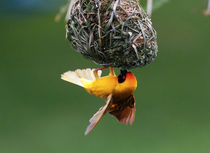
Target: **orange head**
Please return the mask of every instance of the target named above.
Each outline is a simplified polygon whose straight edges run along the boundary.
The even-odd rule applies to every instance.
[[[116,86],[115,90],[115,94],[118,95],[118,94],[122,96],[128,96],[132,94],[136,89],[137,85],[137,81],[133,73],[131,72],[127,72],[126,70],[122,70],[124,71],[121,71],[120,75],[118,75],[118,84]]]

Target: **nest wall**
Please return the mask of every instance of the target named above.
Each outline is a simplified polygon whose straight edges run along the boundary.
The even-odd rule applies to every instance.
[[[156,32],[153,27],[150,19],[136,0],[74,0],[71,4],[67,15],[66,34],[67,38],[71,43],[74,49],[83,55],[87,58],[95,62],[100,65],[107,66],[117,67],[123,69],[127,69],[144,66],[150,63],[154,60],[157,55],[157,37]]]

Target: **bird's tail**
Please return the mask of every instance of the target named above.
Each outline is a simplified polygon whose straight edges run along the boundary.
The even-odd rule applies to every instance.
[[[88,81],[94,81],[96,78],[94,74],[94,70],[96,69],[91,69],[87,68],[89,69],[82,69],[84,70],[78,69],[74,71],[70,71],[66,72],[65,73],[61,75],[61,79],[62,79],[69,82],[73,83],[82,87],[84,87],[84,84],[81,82]],[[102,73],[102,71],[100,70],[98,71],[96,72],[98,72],[98,76],[100,77]]]

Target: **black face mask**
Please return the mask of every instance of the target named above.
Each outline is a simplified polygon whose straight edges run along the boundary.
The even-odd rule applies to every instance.
[[[126,79],[126,76],[127,70],[121,70],[121,72],[118,76],[118,81],[119,83],[123,83]]]

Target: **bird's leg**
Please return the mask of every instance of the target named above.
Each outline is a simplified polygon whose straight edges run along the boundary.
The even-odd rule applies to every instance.
[[[109,75],[114,76],[115,76],[114,68],[113,67],[109,67],[110,71]]]
[[[101,67],[103,68],[98,68],[94,70],[93,69],[93,73],[96,79],[98,79],[99,78],[98,73],[99,70],[102,70],[108,68],[106,67]]]

